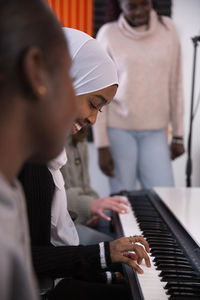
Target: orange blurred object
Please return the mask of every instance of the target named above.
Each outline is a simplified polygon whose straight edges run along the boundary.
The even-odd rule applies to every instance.
[[[46,0],[64,27],[69,27],[81,30],[92,36],[93,34],[93,0]]]

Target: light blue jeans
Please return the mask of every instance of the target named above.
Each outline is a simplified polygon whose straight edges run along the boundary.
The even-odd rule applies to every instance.
[[[111,193],[116,193],[122,190],[132,190],[136,188],[136,183],[138,179],[143,189],[144,188],[151,188],[157,186],[170,187],[174,186],[174,183],[168,143],[167,138],[166,129],[156,130],[138,131],[124,130],[113,128],[108,128],[108,134],[110,142],[110,148],[114,161],[115,167],[114,171],[115,177],[113,178],[109,177]]]

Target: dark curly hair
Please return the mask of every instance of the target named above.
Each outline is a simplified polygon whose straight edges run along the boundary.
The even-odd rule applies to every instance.
[[[108,22],[116,21],[121,13],[121,9],[119,4],[119,0],[107,0],[106,5],[106,11],[105,20],[106,24]],[[158,16],[158,20],[164,25],[163,22],[162,17],[159,13],[159,4],[157,0],[152,0],[152,6],[153,8],[156,12]]]

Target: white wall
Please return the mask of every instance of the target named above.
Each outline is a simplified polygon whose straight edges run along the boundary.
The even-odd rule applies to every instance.
[[[95,148],[93,143],[89,143],[89,171],[90,175],[91,185],[99,195],[101,197],[108,196],[110,192],[109,187],[109,185],[107,177],[103,175],[103,174],[99,168],[98,165],[98,161],[97,152]]]
[[[173,19],[177,26],[181,41],[183,58],[183,63],[185,106],[185,144],[187,149],[187,139],[189,123],[191,92],[192,67],[193,57],[193,44],[191,41],[191,37],[198,35],[200,35],[200,0],[173,0]],[[96,191],[103,197],[109,194],[109,187],[107,178],[102,174],[98,167],[97,160],[97,154],[93,144],[89,143],[90,163],[91,184]],[[193,131],[193,138],[192,151],[193,167],[192,186],[200,186],[200,106],[194,122]],[[186,155],[184,155],[173,162],[173,167],[176,186],[185,186],[185,175]],[[196,99],[200,90],[200,47],[198,47],[197,66],[195,99]]]
[[[183,81],[184,85],[185,107],[185,144],[187,149],[187,140],[189,124],[190,107],[191,97],[192,66],[193,62],[193,44],[190,38],[197,35],[200,35],[200,0],[173,0],[173,19],[177,26],[180,37],[182,47],[183,65]],[[193,167],[192,186],[200,186],[200,106],[194,121],[193,130],[192,157],[193,163]],[[185,186],[185,176],[186,154],[184,156],[178,159],[173,163],[173,167],[175,179],[176,186]],[[200,90],[200,59],[197,59],[196,70],[197,68],[196,81],[196,88],[195,99],[196,101]],[[197,58],[200,57],[200,47],[198,47],[198,53]]]

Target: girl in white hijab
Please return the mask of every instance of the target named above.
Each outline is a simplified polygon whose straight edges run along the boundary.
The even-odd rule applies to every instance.
[[[74,81],[74,86],[77,96],[79,111],[76,121],[73,125],[72,131],[75,135],[79,130],[85,126],[91,125],[95,123],[98,113],[105,104],[109,104],[115,94],[117,89],[118,81],[116,69],[112,61],[105,53],[97,41],[88,35],[80,31],[69,28],[63,28],[65,34],[67,39],[72,60],[71,75]],[[79,238],[73,222],[67,210],[67,201],[63,178],[60,169],[67,161],[67,157],[64,149],[63,152],[55,159],[48,164],[48,167],[53,177],[55,188],[55,193],[52,205],[51,214],[51,243],[56,246],[69,245],[79,245]]]
[[[101,275],[105,268],[110,268],[112,263],[119,262],[124,262],[130,265],[139,272],[143,272],[137,262],[133,262],[132,257],[125,257],[122,253],[122,249],[126,252],[135,249],[139,259],[145,259],[147,265],[151,266],[146,252],[143,247],[133,243],[139,242],[145,245],[147,251],[149,251],[148,244],[141,236],[124,238],[106,243],[102,242],[99,244],[91,246],[86,246],[68,247],[68,245],[78,245],[78,235],[71,219],[67,211],[66,199],[63,179],[59,169],[66,160],[65,154],[63,151],[60,156],[49,163],[48,167],[53,177],[53,186],[55,186],[55,196],[52,203],[52,192],[47,200],[47,195],[41,201],[37,201],[38,206],[31,213],[32,220],[41,226],[41,232],[34,232],[33,224],[30,228],[36,241],[41,235],[41,243],[32,244],[37,249],[33,253],[34,264],[36,272],[47,275],[54,278],[66,277],[52,290],[51,295],[48,295],[48,299],[81,299],[85,297],[85,299],[118,299],[120,289],[120,299],[128,298],[126,287],[122,287],[115,285],[106,285],[95,282],[97,273]],[[77,98],[80,110],[73,127],[74,134],[83,127],[95,122],[98,112],[104,105],[109,103],[115,95],[118,83],[116,70],[112,62],[103,51],[98,43],[86,34],[70,29],[64,29],[66,34],[73,62],[72,67],[72,75],[74,79],[75,89],[79,95]],[[42,166],[45,172],[44,178],[39,171],[37,180],[30,182],[35,195],[39,198],[48,193],[49,186],[52,187],[52,179],[46,166]],[[51,209],[51,241],[50,238],[50,225],[49,219]],[[39,187],[42,187],[44,191],[41,196]],[[111,277],[106,274],[106,278],[110,281]],[[90,284],[90,280],[94,280],[94,284]],[[51,243],[57,247],[51,247]],[[34,201],[31,197],[32,205]]]

